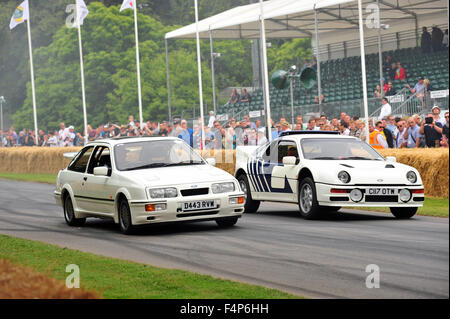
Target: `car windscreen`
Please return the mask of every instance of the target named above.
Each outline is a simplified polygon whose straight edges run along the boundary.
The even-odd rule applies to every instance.
[[[302,152],[305,159],[314,160],[383,160],[385,159],[371,147],[364,142],[358,139],[336,138],[306,138],[301,141]]]
[[[173,140],[165,139],[167,140],[145,141],[119,144],[114,147],[114,156],[116,168],[121,171],[161,167],[188,165],[198,165],[205,164],[204,160],[188,145],[183,140]]]

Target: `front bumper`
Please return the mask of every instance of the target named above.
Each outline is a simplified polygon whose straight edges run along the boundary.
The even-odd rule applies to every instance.
[[[54,198],[57,205],[63,207],[62,199],[61,194],[60,192],[56,191],[54,191]]]
[[[132,221],[133,225],[140,225],[157,223],[174,222],[205,220],[211,220],[229,217],[241,217],[244,210],[244,204],[230,204],[230,198],[244,197],[244,193],[238,192],[232,192],[234,193],[214,194],[196,196],[169,198],[160,200],[140,201],[131,201],[130,206]],[[182,208],[184,202],[206,201],[215,200],[217,204],[217,208],[209,209],[202,209],[184,212]],[[158,205],[163,203],[167,209],[156,211],[146,211],[146,204]]]
[[[385,185],[333,185],[317,183],[316,186],[317,200],[319,205],[341,207],[341,206],[358,207],[422,207],[424,200],[424,193],[414,193],[425,188],[421,185],[416,185],[412,186],[408,185],[397,185],[393,186]],[[390,194],[370,195],[368,189],[377,188],[395,190],[398,195]],[[363,194],[361,201],[353,201],[350,196],[350,192],[355,189],[359,189]],[[403,202],[398,194],[402,189],[408,189],[411,193],[411,197],[409,201]],[[333,190],[343,191],[338,193],[331,191]]]

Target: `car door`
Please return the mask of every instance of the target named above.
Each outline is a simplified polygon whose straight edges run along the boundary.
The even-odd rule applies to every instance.
[[[85,186],[85,175],[88,163],[94,149],[94,146],[86,146],[69,165],[67,170],[69,175],[68,181],[73,193],[75,201],[75,206],[80,210],[85,211],[86,209],[85,200],[83,196],[85,194],[84,190]]]
[[[252,192],[252,198],[259,199],[263,197],[265,193],[270,191],[269,186],[265,178],[264,171],[264,162],[270,162],[269,158],[271,153],[271,149],[276,142],[273,142],[262,147],[256,152],[256,156],[250,159],[248,163],[248,173],[249,181]]]
[[[114,198],[116,190],[111,181],[112,167],[109,147],[105,145],[98,145],[95,149],[90,159],[85,176],[84,186],[83,190],[86,204],[86,210],[94,214],[106,216],[113,216],[114,212]],[[104,166],[109,167],[108,176],[94,176],[94,168]]]
[[[298,164],[299,158],[297,144],[295,141],[285,140],[281,140],[277,146],[277,153],[276,155],[277,163],[272,165],[271,180],[271,191],[278,196],[280,200],[295,201],[297,196],[295,196],[297,185],[297,174],[298,170],[297,165],[284,165],[282,160],[286,156],[291,156],[296,157]]]

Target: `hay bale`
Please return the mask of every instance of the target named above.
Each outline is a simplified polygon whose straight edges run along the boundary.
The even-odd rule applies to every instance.
[[[14,264],[6,260],[0,259],[0,299],[97,299],[101,298],[96,293],[84,290],[80,288],[73,289],[67,288],[64,282],[56,280],[46,275],[36,273],[33,269]]]
[[[384,156],[395,156],[400,164],[401,163],[412,166],[418,170],[422,178],[426,196],[431,197],[449,197],[449,149],[441,148],[433,149],[435,148],[418,149],[389,149],[381,150],[380,153]]]
[[[80,150],[80,147],[61,148],[57,147],[53,148],[27,147],[20,147],[16,148],[0,148],[0,172],[23,173],[48,174],[55,174],[67,166],[71,159],[64,158],[62,154],[69,152],[76,152]]]

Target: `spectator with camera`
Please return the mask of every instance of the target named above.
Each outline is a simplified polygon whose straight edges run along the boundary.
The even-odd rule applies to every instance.
[[[423,135],[425,139],[425,143],[426,147],[432,148],[436,147],[440,147],[440,142],[442,138],[442,134],[443,130],[442,124],[440,122],[436,122],[433,116],[433,113],[428,113],[426,118],[422,122],[419,133]]]

